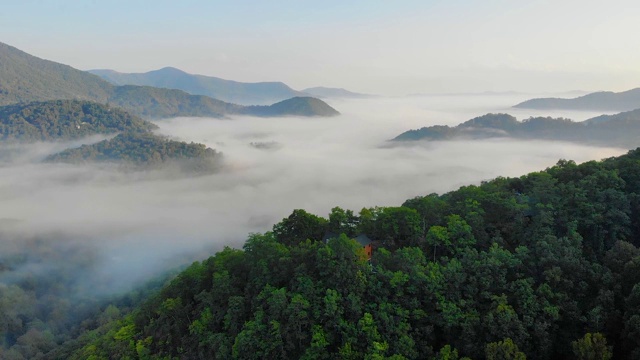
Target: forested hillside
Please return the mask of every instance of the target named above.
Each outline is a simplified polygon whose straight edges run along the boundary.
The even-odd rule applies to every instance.
[[[366,208],[357,213],[335,207],[326,219],[297,209],[265,234],[251,234],[242,249],[228,249],[189,267],[156,295],[124,317],[109,321],[57,349],[53,358],[86,359],[268,359],[462,359],[640,359],[640,190],[640,148],[623,156],[580,164],[563,160],[551,168],[516,178],[500,178],[440,195],[432,194],[407,200],[401,207]],[[365,232],[376,244],[370,263],[359,244],[349,238]],[[326,233],[343,234],[323,243]]]
[[[53,101],[38,102],[10,105],[0,107],[0,140],[29,142],[38,141],[67,140],[76,139],[98,134],[112,134],[123,131],[134,132],[144,132],[158,128],[153,124],[143,120],[122,110],[93,102],[73,100],[57,100]]]
[[[62,99],[76,99],[102,102],[106,101],[113,86],[95,75],[75,69],[70,66],[38,58],[11,46],[0,42],[0,106],[14,103]]]
[[[466,139],[511,138],[533,140],[551,140],[564,141],[602,146],[613,146],[627,148],[632,148],[637,145],[640,140],[640,109],[611,115],[603,115],[580,122],[575,122],[567,118],[533,117],[519,121],[514,117],[508,114],[488,114],[471,119],[454,127],[440,125],[425,127],[419,129],[407,131],[395,137],[392,141],[441,140]]]

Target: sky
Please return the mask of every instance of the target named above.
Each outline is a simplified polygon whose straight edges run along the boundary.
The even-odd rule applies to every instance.
[[[342,87],[353,91],[385,95],[498,91],[547,92],[612,90],[620,92],[640,85],[640,21],[640,1],[553,0],[523,1],[503,0],[395,1],[295,0],[253,1],[79,0],[4,0],[0,20],[1,41],[39,57],[67,64],[82,70],[108,68],[123,72],[144,72],[172,65],[188,72],[247,82],[282,81],[295,89],[317,86]]]

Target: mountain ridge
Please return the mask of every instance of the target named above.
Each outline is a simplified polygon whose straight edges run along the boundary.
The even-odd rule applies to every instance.
[[[617,111],[628,111],[640,108],[640,88],[635,88],[626,91],[620,92],[603,91],[590,93],[585,95],[573,98],[541,98],[531,99],[520,103],[513,106],[516,108],[539,109],[543,110],[550,109],[575,110]]]
[[[376,97],[375,95],[359,93],[354,92],[347,90],[343,88],[337,88],[318,86],[319,87],[314,87],[303,89],[302,92],[306,93],[312,96],[315,96],[321,98],[369,98]]]
[[[181,90],[194,95],[203,95],[227,102],[243,105],[267,105],[297,96],[305,96],[304,92],[297,91],[282,82],[263,82],[247,83],[210,76],[189,73],[174,67],[163,67],[163,68],[142,73],[124,73],[109,69],[96,69],[87,71],[115,85],[128,85],[149,86]]]

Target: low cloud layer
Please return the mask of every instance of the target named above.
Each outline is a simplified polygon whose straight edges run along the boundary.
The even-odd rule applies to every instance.
[[[465,97],[457,96],[337,101],[330,103],[344,114],[334,118],[236,118],[228,120],[181,118],[159,121],[160,133],[186,141],[201,142],[224,153],[225,168],[217,174],[194,177],[166,177],[161,173],[124,173],[107,166],[40,164],[39,159],[68,145],[64,144],[38,144],[23,148],[13,148],[10,156],[5,156],[0,169],[0,225],[6,239],[38,238],[57,244],[63,243],[87,247],[94,265],[82,281],[95,280],[124,287],[155,272],[191,258],[204,258],[226,245],[240,247],[250,232],[263,232],[299,207],[326,217],[332,207],[339,206],[357,211],[363,207],[399,205],[408,198],[433,192],[441,193],[498,176],[517,176],[553,165],[561,158],[583,161],[623,154],[624,149],[591,147],[555,142],[501,140],[497,141],[420,143],[409,146],[386,147],[387,140],[408,129],[438,124],[455,124],[488,112],[509,112],[521,118],[539,114],[512,111],[507,107],[522,100],[517,97]],[[20,240],[0,244],[0,253],[20,252]],[[592,113],[547,114],[585,120]]]

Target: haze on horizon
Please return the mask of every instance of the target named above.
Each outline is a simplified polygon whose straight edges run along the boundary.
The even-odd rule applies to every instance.
[[[640,39],[636,36],[640,31],[640,4],[629,0],[603,1],[583,0],[517,2],[501,0],[475,2],[470,0],[452,1],[306,1],[261,2],[257,1],[134,1],[84,2],[57,0],[9,0],[3,4],[0,22],[4,42],[39,57],[67,64],[83,70],[105,68],[126,72],[144,72],[172,65],[187,72],[246,82],[282,81],[296,89],[317,86],[343,87],[353,91],[386,95],[492,91],[559,92],[577,90],[604,90],[621,91],[637,87],[640,82]]]

